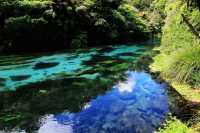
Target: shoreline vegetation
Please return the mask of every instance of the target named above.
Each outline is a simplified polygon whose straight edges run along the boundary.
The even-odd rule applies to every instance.
[[[67,1],[63,0],[0,0],[0,53],[10,54],[22,52],[26,53],[37,52],[46,52],[67,49],[79,49],[103,45],[107,45],[123,43],[142,42],[152,39],[154,42],[154,35],[162,34],[160,44],[155,46],[153,50],[148,52],[138,62],[138,64],[144,64],[143,70],[147,70],[154,74],[165,81],[182,96],[187,102],[186,112],[190,110],[189,114],[180,118],[171,115],[166,121],[161,128],[158,129],[157,133],[196,133],[200,132],[200,36],[200,4],[199,0],[116,0],[71,0]]]
[[[192,133],[196,133],[200,131],[200,90],[199,92],[200,84],[200,76],[199,78],[200,70],[200,51],[199,46],[200,42],[198,34],[199,34],[200,18],[200,12],[198,8],[193,6],[188,8],[188,4],[181,0],[177,0],[172,2],[166,2],[165,5],[164,12],[166,13],[165,24],[162,29],[161,45],[153,49],[160,53],[153,57],[153,60],[150,66],[150,71],[160,73],[160,77],[170,84],[175,90],[185,98],[188,102],[187,108],[193,111],[191,115],[186,121],[182,122],[176,118],[171,119],[167,120],[166,124],[163,130],[161,128],[159,133]]]

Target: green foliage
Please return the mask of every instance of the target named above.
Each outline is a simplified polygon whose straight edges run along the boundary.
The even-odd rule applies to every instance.
[[[147,24],[144,20],[140,18],[136,9],[136,7],[135,9],[132,5],[125,3],[121,5],[120,6],[118,10],[119,11],[121,15],[123,15],[126,21],[126,26],[127,26],[133,29],[141,31],[148,31]]]
[[[108,26],[108,22],[103,18],[99,18],[99,20],[98,18],[94,25],[96,26],[100,26],[105,27],[103,26]]]
[[[53,4],[53,2],[49,0],[14,0],[12,1],[4,0],[0,2],[0,11],[5,13],[8,14],[12,13],[12,15],[20,15],[25,14],[23,15],[30,14],[35,14],[39,13],[39,14],[46,10],[46,9],[50,9],[52,4]]]
[[[24,27],[28,28],[27,26],[33,25],[32,26],[34,25],[32,24],[45,24],[48,22],[43,18],[30,18],[32,17],[27,15],[25,16],[15,17],[11,17],[9,18],[5,21],[6,25],[5,24],[6,28],[11,29],[20,29],[18,28]]]
[[[148,26],[146,21],[140,16],[138,11],[134,7],[131,2],[119,0],[112,1],[108,0],[91,0],[75,1],[39,0],[1,0],[0,5],[0,26],[2,30],[0,30],[0,41],[5,43],[2,45],[8,46],[14,49],[21,47],[25,50],[28,43],[31,47],[32,45],[29,41],[36,43],[40,46],[46,47],[42,43],[46,45],[54,42],[58,42],[61,46],[61,47],[70,48],[74,46],[74,48],[85,46],[86,46],[85,41],[79,41],[83,39],[79,35],[82,30],[86,32],[87,39],[86,43],[94,45],[103,44],[107,44],[116,43],[122,40],[143,40],[147,39]],[[59,47],[59,45],[53,46],[54,47]],[[30,41],[34,38],[34,41]]]
[[[49,0],[19,0],[21,1],[17,1],[21,7],[22,6],[23,6],[27,8],[45,8],[52,4],[53,2]]]
[[[164,125],[164,128],[163,129],[159,129],[159,131],[155,133],[196,133],[196,132],[188,128],[186,124],[182,123],[181,121],[174,117],[171,117],[169,120],[168,119]]]
[[[184,14],[189,13],[185,11],[187,11],[186,4],[182,5],[181,1],[177,1],[173,3],[171,3],[166,7],[166,11],[168,12],[165,25],[163,28],[162,48],[162,50],[167,52],[171,52],[175,51],[180,48],[183,48],[196,44],[196,40],[194,35],[189,31],[188,27],[184,23],[182,20],[181,14],[183,13]]]
[[[199,59],[200,55],[200,47],[198,46],[194,47],[178,50],[180,51],[177,51],[171,55],[170,56],[165,68],[162,73],[164,77],[166,77],[172,81],[176,81],[186,83],[195,83],[195,85],[194,85],[195,87],[198,82],[194,82],[195,80],[199,80],[198,77],[199,79],[200,61]]]
[[[166,13],[167,11],[167,16],[165,22],[166,22],[164,27],[163,28],[163,33],[160,50],[161,52],[162,53],[155,58],[155,63],[151,66],[160,66],[159,70],[161,71],[161,75],[165,78],[172,82],[186,83],[191,85],[194,87],[199,87],[200,81],[199,75],[200,65],[200,50],[199,41],[196,37],[190,30],[188,26],[183,22],[181,14],[183,14],[187,16],[187,17],[194,27],[198,29],[199,23],[199,19],[200,11],[196,9],[190,11],[187,9],[187,5],[180,0],[176,0],[178,1],[173,1],[169,2],[168,0],[168,3],[165,8]]]
[[[77,13],[83,13],[87,11],[87,7],[82,5],[81,6],[77,6],[75,10]]]
[[[87,7],[91,7],[95,4],[96,0],[84,0],[83,3],[83,5]]]
[[[141,10],[149,10],[149,9],[151,5],[154,0],[133,0],[132,2],[135,7]]]
[[[42,18],[33,18],[30,16],[26,15],[26,16],[15,17],[11,17],[6,20],[5,23],[5,30],[7,31],[5,35],[5,37],[9,40],[13,40],[23,37],[23,34],[27,34],[32,32],[33,29],[39,26],[40,26],[44,25],[48,23],[45,19],[41,17]],[[26,39],[25,37],[24,41]],[[35,37],[37,37],[36,35]]]
[[[165,8],[167,3],[167,0],[155,0],[152,5],[153,7],[152,8],[160,13],[164,13],[165,12]]]
[[[152,12],[148,14],[149,26],[150,24],[151,31],[156,32],[156,33],[161,32],[162,27],[164,22],[163,23],[163,19],[161,15],[161,14],[156,11],[152,11]]]
[[[119,11],[115,10],[113,10],[112,14],[113,12],[113,18],[117,24],[122,24],[126,23],[126,19],[125,16],[122,15]]]
[[[191,22],[195,28],[196,29],[198,30],[196,31],[200,31],[200,14],[199,9],[196,9],[196,8],[192,11],[191,16]]]

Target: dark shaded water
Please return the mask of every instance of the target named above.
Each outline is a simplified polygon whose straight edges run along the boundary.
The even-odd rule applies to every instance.
[[[162,124],[170,110],[172,100],[165,85],[154,81],[148,73],[142,72],[138,72],[134,70],[134,62],[149,48],[145,46],[119,45],[78,51],[71,53],[60,53],[44,55],[39,54],[30,56],[5,56],[0,57],[0,91],[0,133],[30,133],[34,132],[43,133],[152,133]]]

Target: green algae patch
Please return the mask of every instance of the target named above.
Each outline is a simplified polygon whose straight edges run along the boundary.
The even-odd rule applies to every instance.
[[[116,65],[113,67],[112,66],[110,70],[113,71],[117,72],[118,71],[128,70],[129,66],[129,64],[127,63],[124,63]]]

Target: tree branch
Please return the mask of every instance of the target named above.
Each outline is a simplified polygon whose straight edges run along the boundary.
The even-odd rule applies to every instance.
[[[189,21],[187,17],[182,14],[181,15],[183,19],[183,20],[189,28],[192,33],[199,39],[200,39],[200,34],[199,33]]]

